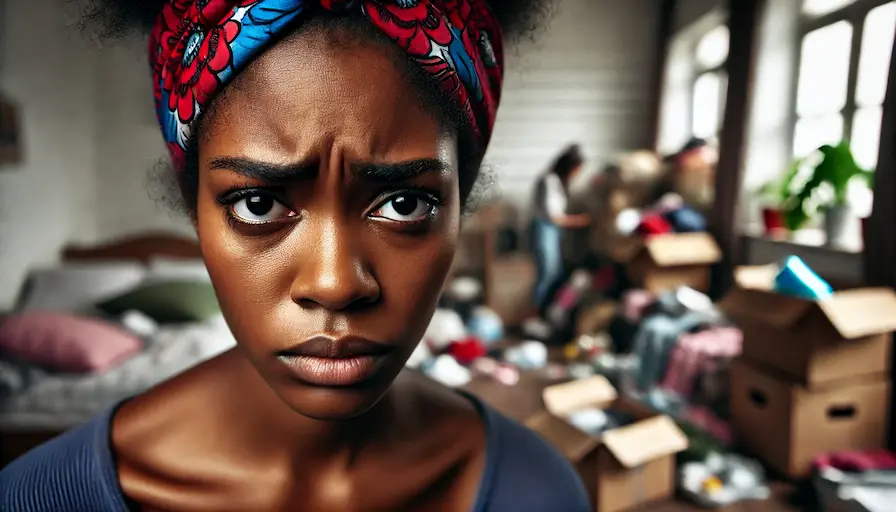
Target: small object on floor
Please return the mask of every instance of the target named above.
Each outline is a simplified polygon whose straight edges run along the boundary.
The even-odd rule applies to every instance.
[[[575,361],[581,356],[582,352],[580,349],[578,342],[568,343],[563,349],[564,358],[568,361]]]
[[[417,369],[421,368],[425,362],[431,360],[433,356],[426,343],[420,342],[404,365],[407,367]]]
[[[531,340],[509,348],[505,352],[504,357],[506,361],[522,369],[537,369],[546,366],[548,358],[548,351],[546,346],[542,342]]]
[[[771,492],[766,484],[763,470],[757,462],[734,454],[710,453],[704,461],[686,463],[679,469],[679,485],[684,494],[699,505],[710,508],[721,507],[745,500],[760,500],[769,499]]]
[[[798,256],[789,256],[784,261],[775,279],[775,291],[783,295],[788,295],[809,300],[818,300],[830,297],[833,293],[832,287],[817,274]]]
[[[583,334],[576,339],[576,345],[581,354],[583,354],[590,358],[594,358],[610,349],[611,341],[606,333],[599,333],[593,335],[587,334]]]
[[[441,383],[446,386],[455,388],[464,386],[469,383],[472,378],[470,370],[460,365],[452,356],[446,355],[440,355],[433,362],[424,369],[425,374],[434,380]]]
[[[540,318],[532,318],[524,321],[521,327],[523,332],[526,337],[543,341],[549,340],[553,335],[553,330],[549,324]]]
[[[501,341],[504,337],[503,323],[499,315],[489,308],[484,306],[479,306],[474,309],[468,323],[468,327],[471,333],[480,339],[485,343],[490,345]]]
[[[562,380],[567,379],[571,377],[571,372],[567,365],[560,364],[554,363],[550,363],[544,368],[544,372],[548,380]]]
[[[467,336],[467,330],[459,314],[454,311],[440,308],[436,310],[423,337],[434,352],[440,352],[446,349],[452,342],[463,339]]]
[[[517,384],[520,378],[519,371],[511,365],[489,358],[480,358],[475,361],[472,366],[474,370],[481,374],[489,376],[498,382],[505,385],[510,386]]]
[[[638,210],[631,208],[627,208],[619,212],[616,217],[615,222],[616,231],[620,234],[626,236],[632,235],[636,230],[641,222],[642,216]]]
[[[448,353],[456,359],[458,363],[465,365],[469,365],[477,359],[486,355],[487,351],[485,344],[481,340],[474,336],[470,336],[461,340],[451,343],[448,349]]]

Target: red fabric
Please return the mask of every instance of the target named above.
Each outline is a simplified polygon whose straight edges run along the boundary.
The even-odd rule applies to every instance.
[[[449,347],[449,354],[453,356],[460,364],[471,364],[478,358],[483,357],[488,353],[485,345],[482,341],[475,337],[469,337],[453,343]]]
[[[822,468],[829,467],[849,472],[856,472],[876,470],[892,470],[896,469],[896,453],[885,450],[880,451],[858,452],[854,452],[850,451],[827,454],[817,457],[814,461],[815,468]]]
[[[660,215],[653,214],[643,217],[636,231],[642,235],[652,235],[663,234],[672,232],[672,227],[668,221]]]

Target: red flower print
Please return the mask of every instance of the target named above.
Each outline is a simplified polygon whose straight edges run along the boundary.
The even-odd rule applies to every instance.
[[[467,26],[471,16],[472,8],[468,0],[446,0],[439,2],[442,6],[442,10],[446,17],[453,27],[458,28],[462,28]]]
[[[169,109],[178,111],[180,122],[189,123],[195,115],[194,107],[197,102],[203,106],[219,87],[218,74],[230,65],[232,57],[231,45],[240,31],[240,24],[233,20],[228,20],[223,25],[213,28],[204,37],[200,29],[185,38],[182,61],[184,66],[177,78],[177,83],[173,86],[169,100]]]
[[[429,2],[419,2],[413,5],[405,7],[381,0],[365,0],[364,8],[372,22],[385,33],[395,40],[399,46],[415,57],[424,57],[431,54],[433,43],[442,46],[448,46],[452,39],[452,33],[445,20]]]

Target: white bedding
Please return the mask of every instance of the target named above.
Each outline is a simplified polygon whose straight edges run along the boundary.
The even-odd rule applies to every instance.
[[[24,392],[4,400],[0,409],[0,429],[62,429],[84,422],[105,408],[123,399],[137,394],[197,364],[231,348],[236,342],[221,316],[210,321],[182,326],[164,326],[148,340],[142,352],[106,373],[90,375],[70,375],[36,372]]]

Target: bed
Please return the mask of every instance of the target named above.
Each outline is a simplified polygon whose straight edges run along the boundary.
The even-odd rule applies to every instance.
[[[199,363],[230,349],[236,343],[219,312],[197,321],[155,324],[152,329],[142,332],[140,349],[112,366],[96,372],[64,373],[9,359],[0,352],[0,377],[9,379],[9,371],[17,372],[12,379],[17,384],[0,399],[0,433],[3,439],[0,449],[0,464],[4,465],[33,446],[85,421],[112,404],[141,392]],[[87,318],[100,314],[91,308],[73,307],[74,302],[90,302],[101,296],[121,294],[153,277],[177,275],[180,279],[199,280],[208,279],[197,242],[187,238],[165,234],[151,233],[130,237],[93,247],[70,246],[63,249],[61,263],[54,267],[34,270],[25,281],[13,314],[37,310],[57,311]],[[118,318],[105,315],[100,320],[114,324]],[[121,329],[134,329],[122,316]]]

